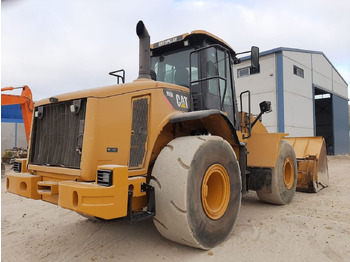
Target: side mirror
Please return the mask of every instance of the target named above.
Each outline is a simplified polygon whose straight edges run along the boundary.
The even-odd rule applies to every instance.
[[[272,111],[271,106],[271,102],[269,101],[264,101],[259,104],[261,113],[270,113]]]
[[[253,127],[256,123],[261,117],[264,113],[268,113],[272,111],[271,106],[271,102],[269,101],[264,101],[259,104],[260,108],[260,112],[259,114],[251,125],[251,128],[253,128]]]
[[[258,72],[259,68],[259,48],[255,46],[252,46],[251,49],[251,66],[253,70],[253,71]]]

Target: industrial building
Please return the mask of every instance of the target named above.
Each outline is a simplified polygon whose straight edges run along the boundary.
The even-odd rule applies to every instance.
[[[264,100],[271,101],[272,113],[264,114],[262,120],[269,132],[285,132],[292,136],[323,136],[326,141],[328,154],[344,154],[349,153],[349,125],[348,96],[348,85],[323,52],[296,49],[280,47],[260,53],[260,68],[258,72],[251,72],[250,63],[250,57],[241,58],[242,62],[234,66],[234,76],[236,80],[236,93],[238,98],[241,92],[249,89],[251,93],[251,106],[253,115],[259,113],[259,103]],[[2,124],[2,133],[1,150],[16,147],[27,147],[22,115],[19,104],[9,106],[2,106],[1,120]],[[243,108],[246,112],[248,104],[246,97],[243,97]]]
[[[242,62],[234,66],[234,73],[236,81],[236,90],[237,96],[248,88],[251,93],[251,102],[252,114],[260,113],[259,104],[263,100],[271,101],[273,111],[263,116],[263,122],[269,132],[285,132],[292,136],[323,136],[326,141],[328,154],[344,154],[349,153],[349,126],[348,97],[348,85],[323,52],[295,49],[281,47],[260,53],[260,71],[252,72],[250,66],[250,57],[241,58]],[[247,110],[247,98],[243,96],[242,101],[243,109]]]
[[[2,152],[7,149],[11,149],[14,147],[18,147],[27,148],[27,144],[25,131],[24,127],[22,114],[20,104],[16,105],[9,105],[1,106],[1,150]]]

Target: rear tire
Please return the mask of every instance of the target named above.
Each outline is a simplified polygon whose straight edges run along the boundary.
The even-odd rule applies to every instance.
[[[202,249],[209,249],[218,245],[230,236],[241,205],[241,179],[239,167],[235,154],[229,143],[220,137],[212,136],[192,136],[174,139],[160,153],[156,161],[152,172],[151,185],[155,187],[156,213],[154,223],[159,232],[166,238],[181,244]]]
[[[281,140],[280,148],[277,160],[276,165],[272,170],[271,190],[264,189],[256,191],[258,196],[260,200],[269,203],[282,205],[290,203],[295,195],[297,182],[297,165],[295,153],[293,148],[290,143],[285,140]]]

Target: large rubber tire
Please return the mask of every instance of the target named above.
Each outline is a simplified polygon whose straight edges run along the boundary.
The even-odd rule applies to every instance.
[[[271,190],[264,189],[256,191],[259,199],[265,202],[269,203],[282,205],[290,203],[295,195],[297,182],[297,163],[295,153],[293,148],[290,143],[285,140],[281,140],[280,148],[275,168],[272,169]]]
[[[155,187],[155,195],[156,215],[154,219],[154,223],[159,232],[166,238],[175,242],[185,245],[207,250],[218,245],[228,238],[231,233],[241,205],[241,179],[239,166],[234,152],[229,143],[220,137],[212,136],[191,136],[174,139],[160,153],[156,161],[152,172],[151,185]],[[203,191],[203,183],[208,178],[207,174],[212,174],[209,178],[216,179],[220,182],[227,178],[226,183],[228,190],[224,191],[228,193],[226,198],[218,198],[227,200],[225,205],[221,209],[222,213],[212,214],[204,209],[212,207],[203,203]],[[219,193],[218,187],[208,182],[207,193],[213,195],[212,190]],[[217,173],[211,171],[213,167],[219,167],[219,172]]]

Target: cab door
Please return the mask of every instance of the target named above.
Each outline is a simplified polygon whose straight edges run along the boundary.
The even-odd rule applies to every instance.
[[[200,97],[201,102],[196,110],[217,109],[226,112],[232,123],[236,124],[234,110],[234,106],[235,102],[233,94],[233,87],[232,74],[230,62],[230,56],[228,50],[225,49],[218,45],[212,45],[196,51],[191,54],[191,61],[199,60],[199,71],[197,75],[191,74],[191,90],[194,96]]]

